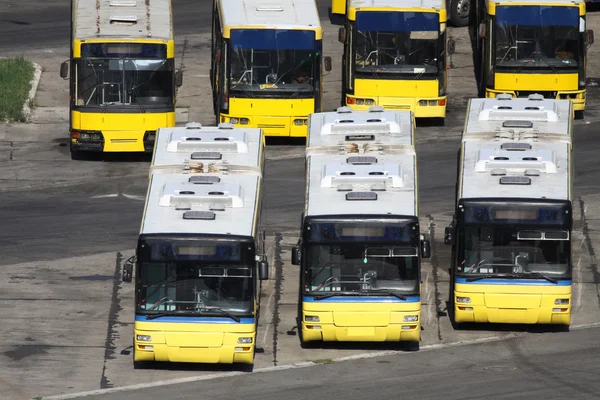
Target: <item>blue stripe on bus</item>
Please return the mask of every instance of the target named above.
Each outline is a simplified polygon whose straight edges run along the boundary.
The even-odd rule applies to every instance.
[[[407,300],[402,300],[398,298],[394,297],[385,297],[363,296],[336,296],[338,295],[320,300],[316,299],[312,296],[303,296],[303,302],[328,303],[411,303],[420,302],[420,296],[407,296]]]
[[[491,285],[509,285],[532,286],[572,286],[572,280],[560,280],[559,279],[557,283],[553,283],[544,279],[493,279],[495,278],[487,279],[483,279],[477,280],[470,282],[467,281],[468,278],[461,277],[455,279],[455,283],[460,284],[468,284]]]
[[[199,317],[177,316],[164,316],[152,319],[146,319],[146,315],[135,315],[135,321],[144,322],[176,323],[218,324],[255,324],[255,318],[241,318],[239,323],[232,319],[225,317]]]

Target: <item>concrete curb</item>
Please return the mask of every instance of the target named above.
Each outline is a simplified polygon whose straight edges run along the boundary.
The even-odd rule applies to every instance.
[[[29,118],[32,111],[30,105],[33,101],[35,97],[41,78],[42,72],[42,67],[38,64],[34,62],[31,62],[35,69],[33,78],[30,83],[31,87],[29,92],[28,97],[24,103],[22,111],[25,122],[29,122]]]

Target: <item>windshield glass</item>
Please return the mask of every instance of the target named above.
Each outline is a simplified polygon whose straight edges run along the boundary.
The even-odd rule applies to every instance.
[[[432,12],[357,12],[356,21],[356,39],[355,70],[357,74],[366,74],[376,78],[378,74],[406,74],[418,76],[425,74],[436,74],[443,60],[440,53],[443,49],[439,32],[439,14]]]
[[[174,103],[174,59],[166,59],[166,45],[144,45],[129,43],[115,43],[113,44],[92,44],[82,45],[82,56],[76,63],[77,85],[76,91],[77,95],[76,105],[81,106],[126,107],[135,107],[139,109],[172,107]]]
[[[222,310],[232,314],[240,316],[252,314],[253,299],[252,282],[252,270],[250,266],[238,265],[203,264],[190,262],[169,263],[140,263],[140,277],[141,285],[138,298],[138,310],[147,314],[152,313],[179,313],[218,316],[223,316],[218,310]]]
[[[496,68],[513,69],[545,69],[557,72],[561,70],[577,69],[580,58],[580,36],[579,32],[580,20],[578,7],[546,6],[500,6],[496,8],[495,50]]]
[[[570,273],[570,244],[569,231],[545,226],[540,229],[513,225],[511,226],[469,226],[465,227],[460,241],[459,260],[457,267],[458,274],[468,276],[486,275],[541,274],[553,278],[568,277]]]
[[[319,49],[313,31],[291,30],[257,30],[243,29],[231,31],[231,73],[230,82],[232,96],[243,97],[274,96],[280,95],[284,97],[308,97],[312,96],[318,68]]]

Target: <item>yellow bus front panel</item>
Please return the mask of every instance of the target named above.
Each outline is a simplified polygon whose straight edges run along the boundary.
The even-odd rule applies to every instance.
[[[493,98],[498,94],[505,93],[517,96],[516,92],[538,93],[543,94],[546,92],[556,92],[556,99],[571,99],[575,111],[582,111],[585,109],[586,97],[586,90],[578,90],[578,74],[527,74],[495,73],[495,89],[486,88],[486,97]]]
[[[455,283],[454,298],[454,318],[455,322],[531,324],[551,324],[570,325],[571,313],[571,297],[572,289],[570,281],[560,281],[556,284],[549,282],[545,284],[533,284],[511,279],[503,283],[489,281],[484,283]]]
[[[240,323],[219,318],[198,318],[164,317],[157,320],[166,322],[157,322],[146,320],[145,316],[136,316],[134,331],[134,361],[182,362],[197,363],[219,363],[230,364],[235,363],[252,364],[254,360],[254,354],[256,334],[256,327],[254,318],[242,318]],[[180,321],[194,321],[189,323]]]
[[[409,297],[406,301],[387,299],[377,299],[349,297],[336,297],[320,300],[305,296],[302,305],[302,321],[301,325],[303,341],[326,341],[395,342],[402,341],[419,342],[421,334],[421,303],[418,296]]]
[[[439,96],[439,84],[437,80],[408,80],[394,81],[379,79],[361,79],[357,78],[354,82],[354,95],[346,95],[345,104],[355,110],[367,110],[373,105],[378,105],[390,110],[412,110],[416,118],[445,118],[446,114],[446,104],[447,100],[446,96]]]
[[[346,13],[346,9],[347,5],[346,0],[332,0],[331,11],[332,14],[343,15],[347,14]]]
[[[292,137],[306,137],[308,128],[307,125],[308,115],[315,112],[315,100],[311,98],[309,99],[256,99],[230,98],[229,102],[230,114],[220,114],[220,122],[229,122],[238,127],[246,127],[259,128],[263,129],[265,136]]]
[[[132,114],[118,113],[88,113],[77,111],[72,111],[71,116],[72,120],[71,141],[74,150],[88,150],[110,152],[137,152],[152,151],[153,147],[148,144],[144,145],[144,137],[148,131],[155,132],[158,128],[175,126],[175,112],[151,113],[136,113]],[[88,136],[81,135],[86,132]]]

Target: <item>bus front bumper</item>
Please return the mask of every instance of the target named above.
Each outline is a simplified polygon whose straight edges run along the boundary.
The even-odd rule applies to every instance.
[[[151,153],[154,147],[156,131],[93,131],[71,130],[71,149],[74,151],[97,152],[142,152]]]
[[[571,100],[574,111],[584,111],[586,103],[586,90],[559,90],[550,92],[546,91],[527,91],[527,93],[538,93],[544,95],[545,98],[560,100]],[[517,91],[507,90],[498,90],[486,88],[485,96],[488,98],[495,98],[499,94],[509,94],[516,98],[517,97]],[[519,97],[526,97],[528,96],[522,95]]]
[[[234,117],[222,114],[219,121],[230,123],[239,128],[259,128],[263,130],[265,137],[306,137],[308,130],[308,115],[304,116],[295,116],[291,117],[283,116],[275,116],[251,115],[246,116],[238,114]]]
[[[384,107],[384,109],[394,111],[411,110],[414,114],[415,118],[446,118],[446,108],[447,100],[446,96],[441,97],[423,98],[401,97],[384,97],[354,96],[346,95],[345,104],[352,109],[357,111],[364,110],[368,110],[371,106],[376,105]]]

